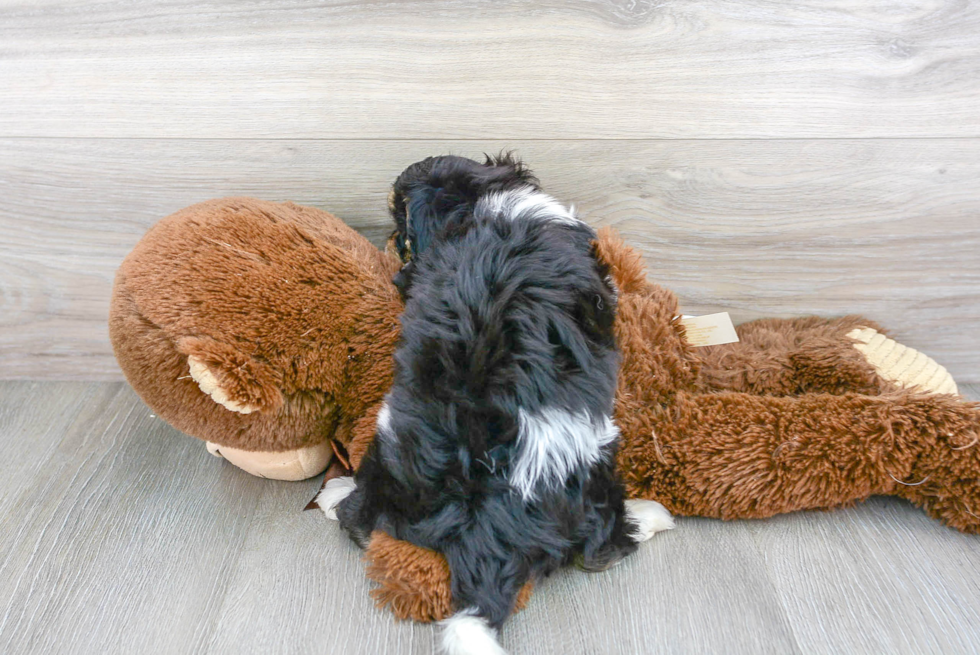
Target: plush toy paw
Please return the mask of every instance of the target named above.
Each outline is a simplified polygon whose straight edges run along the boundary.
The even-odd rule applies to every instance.
[[[637,527],[632,534],[633,538],[639,543],[649,540],[655,533],[675,528],[674,519],[665,507],[656,501],[635,499],[625,501],[627,515]]]
[[[287,481],[296,481],[308,479],[324,471],[332,459],[333,451],[329,442],[325,442],[293,450],[277,452],[248,451],[206,442],[207,451],[217,457],[223,458],[239,468],[258,477]]]
[[[323,488],[314,501],[324,513],[329,520],[337,520],[336,508],[356,487],[356,483],[352,477],[338,477],[327,481]]]
[[[904,388],[916,388],[922,391],[940,394],[957,394],[958,390],[955,382],[947,370],[925,354],[900,344],[869,327],[858,327],[846,335],[857,342],[853,346],[864,355],[880,377]]]

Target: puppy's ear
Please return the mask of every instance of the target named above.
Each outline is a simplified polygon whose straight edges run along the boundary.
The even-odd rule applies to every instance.
[[[592,252],[597,278],[591,288],[581,288],[576,293],[573,314],[580,330],[589,336],[593,342],[600,343],[607,347],[615,347],[615,341],[613,328],[618,302],[618,292],[610,274],[610,266],[596,256],[597,246],[593,241]]]
[[[389,211],[396,227],[391,239],[402,262],[409,262],[416,253],[420,253],[429,242],[436,223],[432,202],[437,189],[432,178],[432,170],[439,158],[430,157],[408,167],[400,174],[394,183],[388,199]]]
[[[445,224],[453,216],[452,211],[461,205],[462,200],[455,197],[452,191],[430,185],[417,185],[408,191],[405,204],[406,227],[404,245],[406,256],[404,260],[407,261],[426,251]]]

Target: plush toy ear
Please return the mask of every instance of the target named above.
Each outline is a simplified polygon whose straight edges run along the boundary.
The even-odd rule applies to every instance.
[[[272,368],[245,355],[229,345],[204,337],[185,337],[177,340],[178,351],[187,356],[189,372],[204,393],[210,395],[216,402],[230,410],[244,414],[255,412],[276,412],[285,400],[279,387],[280,377]]]

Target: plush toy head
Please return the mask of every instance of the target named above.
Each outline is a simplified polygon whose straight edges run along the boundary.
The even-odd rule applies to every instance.
[[[353,423],[382,397],[391,381],[391,353],[398,336],[400,300],[390,280],[399,267],[398,259],[380,251],[332,215],[313,208],[232,197],[191,206],[158,222],[123,261],[115,279],[109,331],[119,364],[134,388],[156,413],[183,432],[211,443],[210,449],[251,472],[280,479],[300,479],[321,473],[331,458],[330,438],[348,442]]]

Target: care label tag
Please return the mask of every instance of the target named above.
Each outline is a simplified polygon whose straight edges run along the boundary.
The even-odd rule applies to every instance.
[[[738,342],[739,340],[733,324],[727,312],[694,317],[690,316],[682,316],[681,323],[685,326],[687,339],[692,346],[698,347],[716,345]]]

